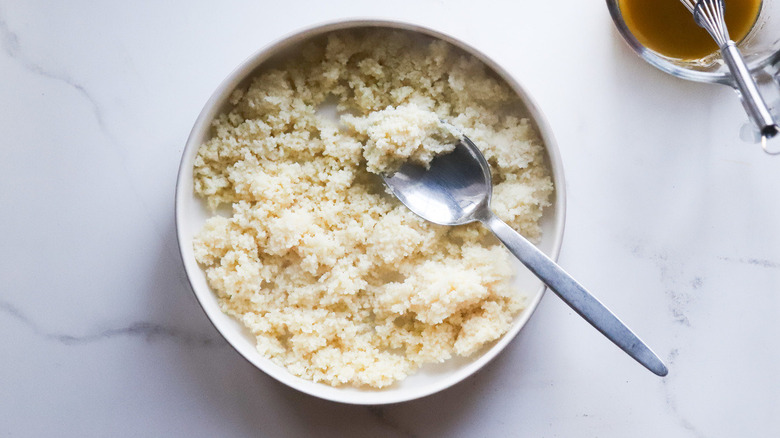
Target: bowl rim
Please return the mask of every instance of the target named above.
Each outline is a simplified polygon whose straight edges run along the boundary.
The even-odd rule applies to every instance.
[[[551,246],[548,256],[557,262],[562,244],[566,212],[566,191],[563,165],[558,146],[549,123],[536,102],[512,75],[481,51],[446,33],[406,21],[366,18],[353,18],[329,21],[305,27],[277,39],[257,50],[235,67],[220,83],[207,100],[193,125],[183,149],[177,176],[174,207],[177,244],[188,282],[199,305],[211,323],[228,343],[240,356],[272,378],[294,389],[322,399],[354,405],[381,405],[408,401],[434,394],[454,385],[472,375],[497,356],[516,336],[536,310],[547,288],[543,283],[527,302],[524,310],[516,317],[511,328],[463,371],[436,384],[427,385],[424,390],[417,391],[401,396],[388,396],[388,389],[364,393],[357,396],[336,391],[317,390],[318,384],[333,389],[339,389],[325,384],[312,382],[293,375],[285,370],[281,372],[271,369],[247,356],[231,339],[222,325],[215,320],[216,316],[207,309],[193,280],[193,275],[204,272],[195,260],[188,258],[184,245],[192,245],[183,235],[184,205],[183,196],[192,194],[192,187],[184,184],[187,174],[193,172],[187,161],[201,145],[199,139],[204,130],[210,129],[210,123],[221,111],[219,104],[243,81],[249,77],[265,62],[275,54],[302,41],[335,31],[366,27],[395,29],[417,33],[446,42],[477,58],[508,84],[524,105],[544,144],[554,186],[553,197],[550,208],[554,209],[548,237]],[[216,298],[211,288],[207,286],[207,292],[211,297]]]

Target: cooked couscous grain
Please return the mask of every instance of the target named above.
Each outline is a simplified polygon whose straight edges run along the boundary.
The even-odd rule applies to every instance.
[[[200,148],[194,168],[195,190],[211,207],[232,206],[231,217],[212,216],[194,240],[195,253],[224,311],[241,321],[256,338],[258,351],[299,377],[335,385],[386,387],[427,363],[445,361],[453,355],[469,356],[506,332],[523,305],[523,297],[509,285],[512,277],[508,253],[478,225],[443,227],[423,221],[386,193],[376,172],[391,171],[407,159],[425,164],[435,155],[451,149],[451,134],[440,130],[439,118],[450,122],[479,145],[491,165],[494,178],[493,211],[531,240],[540,237],[538,222],[554,188],[543,159],[544,149],[529,121],[517,113],[517,98],[507,85],[490,75],[482,63],[444,42],[415,40],[397,31],[341,31],[304,48],[301,55],[280,68],[264,72],[232,96],[233,109],[214,120],[212,138]],[[322,107],[334,101],[341,115],[339,121],[323,116]]]

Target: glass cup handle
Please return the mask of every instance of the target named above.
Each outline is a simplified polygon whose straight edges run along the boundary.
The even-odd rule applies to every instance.
[[[770,111],[774,116],[776,120],[780,118],[780,61],[774,65],[767,66],[756,74],[756,81],[761,92],[765,98]],[[773,138],[761,137],[760,142],[765,153],[772,155],[780,155],[780,135],[777,135]]]
[[[780,61],[774,65],[768,65],[762,69],[752,72],[760,93],[763,97],[771,113],[776,119],[780,118]]]

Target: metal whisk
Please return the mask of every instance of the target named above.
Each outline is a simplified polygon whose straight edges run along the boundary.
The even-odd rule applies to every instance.
[[[727,27],[724,18],[724,0],[680,0],[693,15],[695,22],[709,33],[718,45],[724,61],[732,74],[737,88],[742,98],[748,116],[761,133],[763,141],[776,135],[780,130],[761,95],[755,82],[735,42],[730,39]]]

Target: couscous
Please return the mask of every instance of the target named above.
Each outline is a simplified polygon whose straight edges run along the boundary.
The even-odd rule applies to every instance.
[[[477,224],[454,227],[437,226],[420,219],[385,191],[377,172],[390,172],[407,159],[424,164],[452,147],[452,133],[440,130],[440,118],[458,128],[479,146],[491,165],[494,181],[493,212],[531,240],[540,237],[539,220],[553,190],[542,144],[529,121],[518,113],[517,98],[510,88],[492,75],[480,61],[439,40],[421,41],[393,31],[340,31],[310,45],[281,67],[260,73],[247,88],[234,91],[231,110],[214,120],[212,138],[199,149],[194,168],[195,190],[211,208],[231,207],[228,217],[214,213],[194,240],[194,252],[225,312],[240,320],[256,338],[259,352],[298,376],[325,384],[386,387],[427,363],[444,361],[455,355],[470,356],[505,333],[524,304],[522,294],[509,285],[513,275],[507,251]],[[337,118],[322,115],[323,105],[336,105]]]

